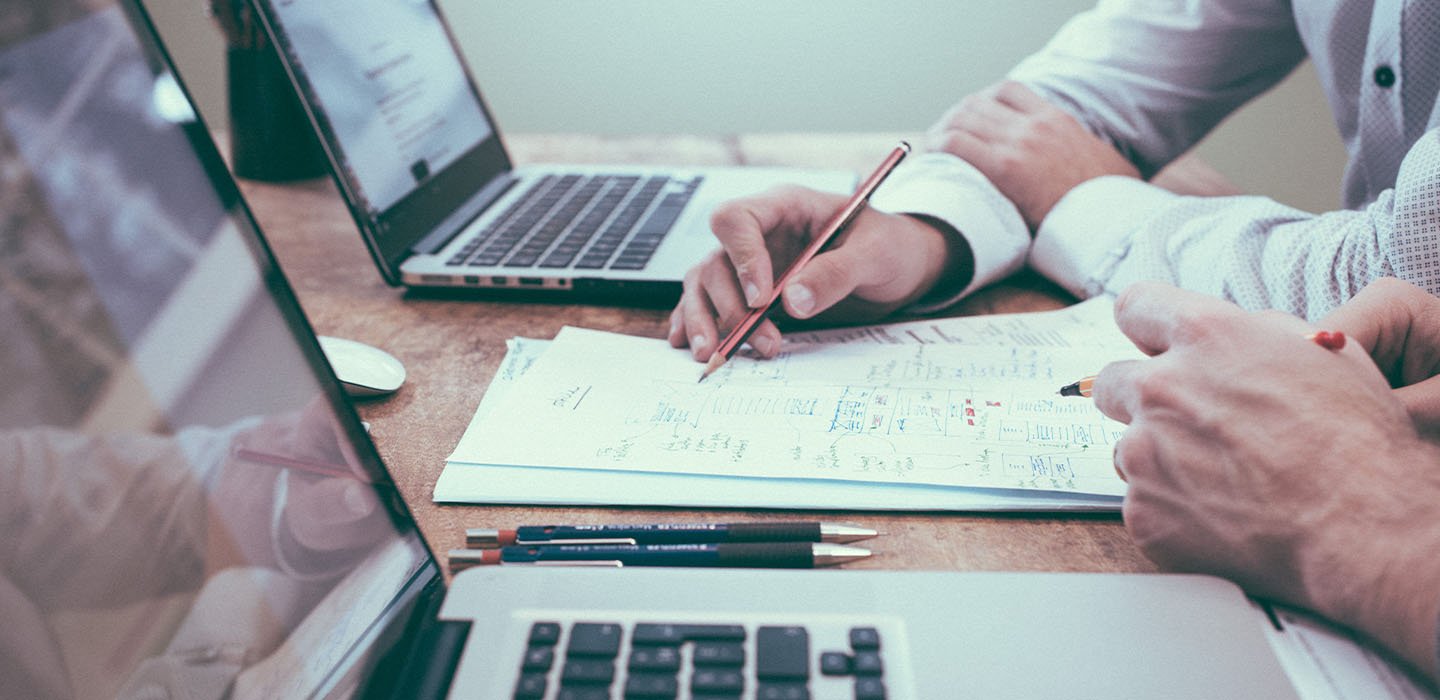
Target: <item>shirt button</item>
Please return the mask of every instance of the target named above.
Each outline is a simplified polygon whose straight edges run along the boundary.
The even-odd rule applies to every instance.
[[[1387,65],[1381,65],[1374,70],[1373,77],[1374,81],[1380,88],[1389,88],[1394,85],[1396,79],[1396,75],[1393,69]]]

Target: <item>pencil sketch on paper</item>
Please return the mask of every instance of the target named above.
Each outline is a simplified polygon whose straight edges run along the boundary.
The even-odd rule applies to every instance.
[[[1125,490],[1111,467],[1111,448],[1124,427],[1100,415],[1089,401],[1056,397],[1056,388],[1125,355],[1112,343],[1086,343],[1086,333],[1048,334],[1055,342],[1022,346],[932,342],[791,342],[779,357],[768,361],[737,357],[700,384],[698,363],[660,341],[567,327],[492,410],[462,440],[455,457],[471,463],[766,477],[831,479],[1119,494]]]

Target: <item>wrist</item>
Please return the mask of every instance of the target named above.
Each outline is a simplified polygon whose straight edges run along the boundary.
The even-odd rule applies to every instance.
[[[952,226],[941,219],[923,214],[906,214],[902,217],[909,220],[924,242],[925,253],[923,274],[912,298],[906,304],[922,303],[928,299],[942,299],[956,296],[970,284],[975,274],[975,262],[974,253],[964,236]]]
[[[1358,488],[1382,491],[1386,502],[1343,509],[1332,518],[1311,525],[1315,536],[1302,560],[1307,601],[1318,612],[1370,637],[1401,656],[1434,681],[1437,677],[1437,627],[1440,623],[1440,521],[1435,518],[1435,503],[1440,502],[1440,472],[1433,479],[1426,475],[1440,465],[1440,449],[1416,439],[1398,454],[1377,455],[1373,459],[1401,459],[1414,466],[1421,479],[1412,484],[1391,484],[1382,490],[1373,485],[1335,485],[1338,489]]]

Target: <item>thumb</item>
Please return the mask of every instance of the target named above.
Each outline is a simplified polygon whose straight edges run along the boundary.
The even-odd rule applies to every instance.
[[[854,253],[853,248],[842,246],[831,251],[824,252],[816,256],[793,276],[781,292],[786,312],[793,318],[802,319],[811,317],[824,311],[850,295],[858,285],[866,262]]]

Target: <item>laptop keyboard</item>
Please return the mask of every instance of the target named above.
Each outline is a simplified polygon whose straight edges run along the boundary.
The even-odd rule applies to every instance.
[[[523,268],[557,268],[643,270],[704,178],[698,176],[685,180],[663,176],[601,175],[545,175],[447,261],[451,266]]]
[[[802,625],[755,625],[719,623],[575,622],[536,621],[531,625],[527,645],[520,662],[513,697],[519,700],[588,700],[686,698],[709,700],[752,698],[759,700],[808,700],[812,698],[852,698],[856,700],[878,700],[888,697],[880,627],[843,621]]]

